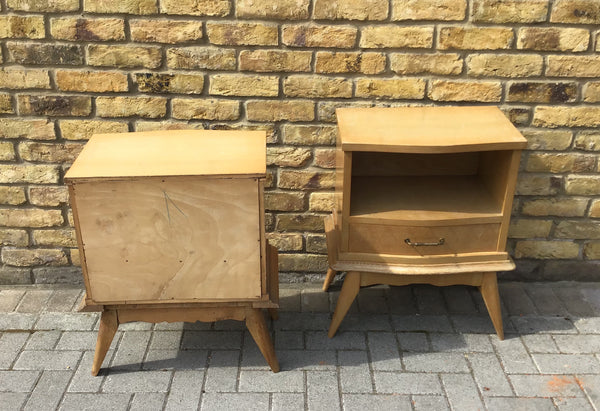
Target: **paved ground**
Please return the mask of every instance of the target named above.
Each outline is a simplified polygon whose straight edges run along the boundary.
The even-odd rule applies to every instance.
[[[78,288],[56,287],[4,287],[0,289],[0,410],[26,409],[173,410],[195,409],[210,410],[449,410],[600,410],[600,284],[559,283],[534,284],[506,283],[501,285],[506,335],[506,341],[497,340],[478,292],[468,287],[378,287],[363,289],[336,337],[328,340],[326,333],[339,286],[324,294],[316,283],[304,289],[282,285],[280,319],[272,323],[274,341],[282,372],[271,374],[249,334],[237,322],[157,324],[135,323],[120,327],[99,377],[92,377],[90,373],[99,315],[73,312],[83,292]]]

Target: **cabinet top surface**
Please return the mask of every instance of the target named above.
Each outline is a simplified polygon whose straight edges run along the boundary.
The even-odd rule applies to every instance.
[[[470,151],[522,149],[526,147],[527,141],[498,108],[491,106],[479,106],[475,107],[409,107],[387,108],[341,108],[336,110],[341,143],[343,151],[371,151],[421,153],[436,153]]]
[[[66,180],[82,178],[174,176],[204,175],[206,176],[229,175],[262,177],[266,172],[266,133],[262,131],[177,130],[167,131],[137,132],[93,135],[65,176]]]

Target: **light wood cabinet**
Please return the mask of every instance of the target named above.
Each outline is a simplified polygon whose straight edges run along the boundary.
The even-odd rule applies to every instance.
[[[328,286],[337,270],[360,274],[360,285],[373,282],[368,273],[379,273],[378,280],[388,284],[425,282],[442,285],[465,282],[481,287],[481,281],[492,283],[491,290],[497,294],[495,271],[515,269],[505,249],[513,196],[521,153],[527,142],[497,107],[406,107],[401,108],[346,108],[337,110],[338,126],[338,142],[336,162],[337,180],[334,212],[330,222],[326,220],[330,267],[324,287]],[[499,308],[489,309],[498,333],[502,335]],[[334,316],[329,333],[333,335],[345,313],[341,314],[341,306]],[[484,295],[487,301],[497,298]],[[397,277],[383,277],[383,273]]]

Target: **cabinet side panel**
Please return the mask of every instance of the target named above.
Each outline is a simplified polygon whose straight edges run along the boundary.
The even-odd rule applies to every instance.
[[[80,258],[84,282],[86,289],[86,298],[93,299],[91,291],[85,255],[85,250],[84,250],[79,219],[79,214],[77,204],[76,191],[76,187],[73,183],[68,185],[70,204],[73,213],[73,217]]]
[[[91,290],[95,302],[122,301],[144,301],[246,299],[259,298],[261,294],[261,249],[258,186],[255,179],[202,179],[188,177],[184,178],[160,178],[113,182],[99,182],[82,185],[77,192],[80,225]]]

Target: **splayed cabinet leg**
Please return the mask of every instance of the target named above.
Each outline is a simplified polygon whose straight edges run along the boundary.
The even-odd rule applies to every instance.
[[[357,295],[359,291],[360,287],[361,274],[358,272],[348,272],[344,280],[342,287],[330,325],[328,335],[331,339],[335,334],[345,316]]]
[[[246,312],[246,325],[249,331],[270,367],[272,371],[276,373],[280,370],[278,361],[275,353],[273,344],[262,312],[260,309],[248,308]]]
[[[103,361],[109,349],[118,327],[117,310],[108,310],[102,312],[95,351],[92,368],[92,375],[96,376],[100,369]]]
[[[496,273],[484,273],[483,276],[481,285],[479,288],[496,332],[500,340],[504,339],[503,325],[501,312],[501,308],[497,282],[497,277]]]
[[[336,271],[331,268],[328,268],[325,280],[324,281],[322,289],[325,293],[326,292],[331,284],[336,274]]]

